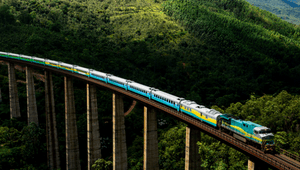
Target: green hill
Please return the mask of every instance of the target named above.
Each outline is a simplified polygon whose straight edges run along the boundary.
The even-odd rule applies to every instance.
[[[267,0],[248,0],[246,1],[255,6],[256,6],[263,10],[266,10],[274,14],[284,20],[291,23],[299,25],[300,23],[300,8],[298,7],[292,7],[286,3],[281,0],[271,0],[273,1]],[[300,5],[300,1],[298,1],[294,0],[295,5]]]
[[[48,58],[91,68],[138,82],[196,102],[207,106],[218,105],[223,109],[236,102],[245,103],[252,93],[258,97],[267,94],[275,95],[284,90],[293,95],[300,94],[300,64],[299,60],[300,52],[300,27],[282,20],[274,14],[260,9],[243,0],[183,0],[151,1],[141,0],[135,1],[105,0],[101,1],[89,0],[0,0],[0,50],[9,52]],[[142,151],[136,148],[141,144],[142,128],[142,122],[137,124],[142,109],[135,109],[126,120],[126,130],[133,132],[127,135],[128,139],[129,152],[134,153],[135,158],[141,158]],[[81,152],[86,153],[86,126],[85,122],[86,116],[85,101],[85,82],[76,82],[75,88],[77,92],[76,106]],[[99,91],[99,104],[101,115],[106,121],[111,121],[111,93]],[[63,97],[57,97],[58,122],[63,122],[58,125],[61,148],[61,158],[64,159],[64,116]],[[10,126],[5,119],[9,119],[9,109],[8,94],[3,93],[3,100],[0,109],[0,124]],[[26,121],[26,93],[23,86],[19,87],[22,115],[22,121]],[[159,116],[169,122],[167,127],[161,127],[161,134],[178,123],[165,115]],[[57,83],[56,96],[63,94],[63,84],[62,80],[58,75],[55,79]],[[43,107],[43,83],[39,83],[38,88],[37,100]],[[7,77],[1,76],[0,81],[4,93],[8,91]],[[132,168],[142,160],[133,158],[129,164]],[[7,75],[7,67],[0,67],[1,75]],[[44,111],[42,106],[38,111],[41,115],[40,120],[44,118]],[[111,139],[111,132],[103,132],[103,136]],[[109,128],[102,119],[99,126]],[[107,148],[105,157],[109,157],[111,146]],[[17,78],[24,79],[23,73],[17,73]],[[86,165],[85,155],[82,155],[83,165]],[[41,128],[46,127],[41,122]],[[130,126],[135,123],[134,127]]]

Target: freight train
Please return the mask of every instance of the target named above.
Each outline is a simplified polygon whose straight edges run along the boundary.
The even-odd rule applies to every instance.
[[[1,57],[9,58],[26,61],[69,71],[75,73],[79,74],[108,83],[138,94],[168,106],[195,118],[199,120],[231,135],[239,140],[254,146],[266,152],[271,152],[275,151],[275,147],[274,136],[269,128],[257,124],[250,121],[246,121],[239,119],[233,115],[227,114],[223,114],[213,109],[206,108],[205,106],[197,104],[196,102],[187,100],[162,91],[158,89],[147,86],[133,81],[124,79],[113,75],[98,71],[61,62],[42,58],[35,57],[4,52],[0,52]]]

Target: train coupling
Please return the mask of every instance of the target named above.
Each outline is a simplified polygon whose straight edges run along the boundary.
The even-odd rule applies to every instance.
[[[271,152],[275,151],[275,145],[273,144],[271,145],[266,145],[265,148],[266,153],[267,152]]]

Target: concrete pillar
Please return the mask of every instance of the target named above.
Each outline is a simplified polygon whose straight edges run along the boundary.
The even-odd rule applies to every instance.
[[[99,128],[98,115],[97,100],[96,89],[95,85],[93,85],[87,84],[87,143],[88,163],[88,170],[91,170],[93,165],[96,160],[101,158],[101,150],[100,135]]]
[[[185,163],[185,170],[198,170],[203,169],[201,166],[201,160],[199,152],[199,148],[197,144],[196,143],[201,140],[201,132],[200,130],[193,127],[186,127],[186,144]]]
[[[15,74],[14,64],[12,63],[8,63],[8,69],[9,85],[9,89],[10,107],[10,118],[17,117],[21,117],[20,110],[18,94],[16,79]]]
[[[254,162],[252,162],[249,158],[248,163],[248,170],[254,170],[255,166]]]
[[[80,160],[79,150],[78,135],[76,122],[76,118],[75,105],[74,96],[73,83],[71,78],[69,77],[64,77],[64,82],[65,102],[65,123],[66,131],[65,129],[66,135],[66,170],[79,170],[81,169]]]
[[[27,99],[27,108],[28,126],[31,122],[35,122],[38,126],[39,125],[38,121],[38,117],[36,101],[35,91],[32,70],[30,67],[26,66],[26,81]]]
[[[158,158],[158,148],[157,129],[157,117],[156,112],[153,107],[146,108],[148,107],[144,106],[144,160],[143,169],[146,170],[157,170],[159,169]]]
[[[2,98],[1,89],[0,87],[0,104],[2,102]]]
[[[53,169],[60,169],[60,160],[57,134],[56,121],[55,105],[54,100],[53,84],[52,80],[52,76],[51,72],[45,71],[45,101],[46,121],[46,130],[47,148],[47,152],[48,168],[52,170]]]
[[[127,151],[126,140],[125,127],[124,110],[123,99],[121,95],[116,93],[113,93],[113,170],[127,170]]]
[[[253,157],[250,157],[250,159],[248,159],[248,170],[266,170],[270,167],[267,166],[269,165],[264,162],[260,160]]]

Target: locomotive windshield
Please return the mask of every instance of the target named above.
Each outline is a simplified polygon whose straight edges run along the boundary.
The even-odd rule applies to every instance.
[[[261,130],[257,133],[262,134],[271,133],[271,130],[269,129],[263,129]]]

